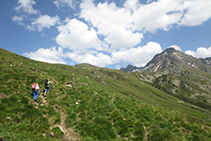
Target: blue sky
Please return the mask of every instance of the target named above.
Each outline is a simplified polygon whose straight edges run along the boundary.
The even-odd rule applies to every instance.
[[[185,53],[198,58],[202,58],[211,57],[211,0],[117,0],[26,0],[0,0],[0,47],[28,58],[51,63],[60,63],[69,65],[73,65],[81,63],[89,63],[96,66],[117,69],[131,64],[139,67],[144,65],[152,59],[154,55],[161,52],[169,47],[173,47]]]

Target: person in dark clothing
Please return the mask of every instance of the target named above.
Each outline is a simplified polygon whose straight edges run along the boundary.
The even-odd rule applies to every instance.
[[[44,83],[45,85],[45,90],[44,95],[45,97],[48,92],[49,94],[50,85],[51,83],[52,85],[53,81],[50,81],[49,78],[47,78]]]

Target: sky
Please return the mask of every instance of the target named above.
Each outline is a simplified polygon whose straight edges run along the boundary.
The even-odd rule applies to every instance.
[[[51,63],[59,63],[69,65],[74,65],[82,63],[88,63],[100,67],[105,67],[115,69],[119,69],[130,64],[138,67],[142,67],[148,63],[156,54],[160,53],[166,49],[172,47],[194,57],[201,58],[211,57],[211,0],[0,0],[0,47],[17,54],[35,60]]]

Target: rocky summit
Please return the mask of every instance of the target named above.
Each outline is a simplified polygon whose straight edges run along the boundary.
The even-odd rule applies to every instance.
[[[122,71],[128,72],[141,71],[145,71],[158,72],[167,74],[171,73],[175,74],[180,74],[186,70],[194,70],[194,69],[206,72],[211,73],[211,58],[204,58],[206,59],[199,58],[199,59],[189,55],[185,54],[180,51],[176,50],[173,48],[167,48],[167,49],[159,54],[155,55],[153,59],[147,63],[147,65],[143,67],[143,68],[130,65],[129,65],[125,68],[121,68]]]

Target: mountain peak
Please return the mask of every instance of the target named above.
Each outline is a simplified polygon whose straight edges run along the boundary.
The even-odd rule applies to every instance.
[[[121,68],[120,70],[124,71],[125,72],[130,72],[139,71],[143,68],[141,67],[137,67],[129,64],[126,68]]]
[[[175,49],[171,47],[168,48],[164,51],[161,53],[167,54],[171,54],[177,51],[175,50],[177,49]]]
[[[138,69],[133,66],[128,66],[126,70],[122,69],[120,70],[127,71],[125,70],[133,72],[134,71],[148,71],[166,73],[181,74],[181,72],[182,72],[189,69],[195,69],[206,72],[211,73],[211,58],[199,59],[192,56],[186,54],[171,47],[160,53],[155,55],[152,60],[147,63],[147,65],[142,68],[140,68]]]

